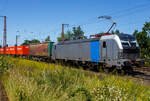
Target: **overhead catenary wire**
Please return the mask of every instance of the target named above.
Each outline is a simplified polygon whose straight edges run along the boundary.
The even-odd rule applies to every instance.
[[[145,4],[138,5],[131,8],[128,8],[129,9],[121,10],[117,12],[116,13],[114,12],[114,13],[110,13],[106,15],[109,15],[109,14],[116,14],[116,16],[113,16],[114,19],[116,19],[116,18],[122,18],[127,16],[131,16],[132,14],[135,14],[135,13],[140,13],[140,11],[143,11],[144,9],[148,10],[149,7],[150,7],[150,5],[149,5],[150,3],[145,3]],[[116,26],[113,28],[113,30],[116,28]],[[127,11],[127,12],[123,12],[123,11]],[[83,24],[86,25],[86,24]],[[119,14],[121,14],[119,15]],[[117,16],[118,15],[118,16]]]
[[[149,6],[150,4],[150,2],[145,2],[147,3],[140,4],[133,7],[132,7],[125,9],[113,12],[107,13],[105,14],[108,15],[117,15],[118,14],[127,12],[131,10],[142,8],[146,6]]]
[[[113,16],[113,18],[120,18],[120,17],[131,16],[126,14],[127,14],[133,14],[133,13],[136,13],[136,11],[137,11],[143,8],[143,9],[147,9],[147,8],[150,7],[150,2],[143,3],[144,4],[136,5],[137,6],[131,7],[131,8],[123,9],[124,10],[116,11],[116,12],[110,12],[110,13],[107,13],[103,15],[109,15],[112,16],[112,15],[116,15],[116,16]],[[86,25],[92,24],[96,22],[90,22],[90,23],[74,24],[74,25],[71,25],[69,27],[75,27],[75,26],[85,26]],[[97,17],[94,17],[88,20],[89,22],[91,20],[97,19]],[[127,14],[124,13],[127,12]],[[137,13],[139,13],[138,11]],[[120,16],[119,14],[121,14]],[[117,16],[118,14],[119,16]],[[148,7],[147,7],[148,6]],[[131,11],[132,11],[132,12]],[[130,13],[131,12],[131,13]]]
[[[142,9],[146,7],[144,6],[147,6],[148,5],[149,7],[149,3],[145,3],[143,4],[137,5],[133,7],[126,9],[115,12],[109,13],[105,15],[118,15],[120,16],[114,16],[115,19],[115,17],[118,18],[127,16],[131,16],[126,14],[130,14],[131,13],[124,14],[124,12],[128,11],[132,12],[130,11],[135,12],[135,10],[138,10],[142,8]],[[70,25],[69,27],[71,27],[82,26],[80,27],[84,26],[96,23],[99,23],[99,21],[94,20],[98,18],[96,17],[92,17],[94,18],[90,18],[88,21],[88,23],[83,23]],[[51,32],[51,34],[53,34],[57,35],[61,33],[60,29],[61,31],[61,28],[57,28],[56,30],[55,28],[49,32]],[[120,13],[121,15],[119,15]],[[95,21],[97,22],[94,22]]]
[[[105,15],[109,15],[113,17],[114,19],[118,18],[122,18],[128,16],[132,16],[129,14],[138,13],[140,12],[136,12],[142,9],[143,11],[143,9],[147,9],[149,7],[150,3],[142,3],[144,4],[137,5],[133,7],[117,11],[116,12],[112,12],[104,14]],[[73,25],[69,24],[71,25],[67,28],[73,30],[70,28],[79,26],[83,27],[91,24],[93,24],[101,22],[97,20],[97,17],[92,17],[94,18],[87,19],[89,20],[84,22],[86,23],[71,24]],[[50,35],[51,33],[50,37],[53,33],[54,36],[56,36],[61,34],[61,27],[57,27],[49,31]],[[41,36],[47,35],[49,33],[45,32],[47,33],[43,33],[36,37],[40,37],[41,40]],[[29,35],[32,36],[27,38],[30,38],[35,36],[33,35]]]
[[[116,18],[122,18],[128,16],[130,16],[136,13],[139,13],[144,10],[149,10],[150,6],[149,4],[148,6],[147,6],[140,8],[134,9],[126,13],[118,15],[117,17],[117,15],[113,17]]]

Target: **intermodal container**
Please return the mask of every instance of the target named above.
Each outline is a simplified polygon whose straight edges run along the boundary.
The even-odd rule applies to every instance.
[[[0,53],[3,54],[7,52],[4,52],[4,48],[1,48],[1,49]]]
[[[29,46],[25,45],[26,46],[17,46],[16,55],[29,55]]]
[[[16,48],[18,47],[9,47],[10,49],[10,53],[11,55],[15,55],[16,53]]]
[[[3,54],[3,50],[5,49],[1,48],[0,49],[0,54]]]
[[[10,47],[7,47],[6,50],[6,54],[10,55]]]
[[[29,45],[29,55],[34,56],[43,56],[41,57],[46,56],[48,57],[49,55],[49,51],[48,46],[49,42],[45,43],[37,44],[33,45]]]

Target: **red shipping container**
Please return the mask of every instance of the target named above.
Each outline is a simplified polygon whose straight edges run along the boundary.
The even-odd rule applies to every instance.
[[[25,46],[24,47],[24,55],[29,55],[29,46],[27,45]]]
[[[6,54],[8,54],[9,50],[8,46],[6,49]]]
[[[0,54],[4,54],[4,48],[1,48],[0,53]]]
[[[2,54],[2,50],[1,52],[2,48],[0,48],[0,54]]]
[[[9,56],[10,52],[10,48],[8,47],[6,47],[6,54],[8,54]]]
[[[0,54],[3,54],[3,48],[0,48]]]
[[[25,45],[27,46],[17,46],[17,49],[16,54],[19,55],[29,55],[29,46]]]
[[[9,47],[10,49],[10,53],[11,55],[15,55],[16,53],[16,47]]]

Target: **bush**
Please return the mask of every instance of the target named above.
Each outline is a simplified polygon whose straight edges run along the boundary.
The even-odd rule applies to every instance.
[[[9,57],[0,56],[0,76],[11,67],[12,67],[11,58]]]

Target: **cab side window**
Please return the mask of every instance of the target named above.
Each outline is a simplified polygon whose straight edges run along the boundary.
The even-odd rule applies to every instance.
[[[106,48],[106,42],[104,40],[103,44],[103,48]]]

